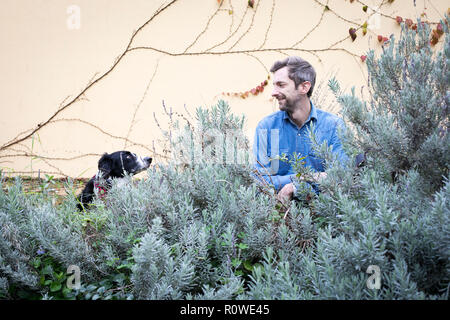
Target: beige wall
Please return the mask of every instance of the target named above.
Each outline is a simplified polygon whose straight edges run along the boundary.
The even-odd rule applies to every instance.
[[[96,164],[99,154],[126,148],[135,152],[152,155],[153,143],[159,152],[156,140],[161,136],[153,117],[153,112],[163,126],[168,120],[163,114],[162,101],[175,111],[185,114],[184,105],[192,115],[198,106],[210,106],[221,98],[226,98],[234,113],[247,115],[247,131],[250,139],[257,122],[264,116],[278,109],[271,99],[271,85],[260,95],[246,99],[222,96],[221,92],[237,92],[249,90],[264,81],[273,62],[287,55],[300,55],[312,63],[318,74],[318,82],[325,81],[335,72],[343,87],[366,85],[367,71],[359,56],[366,53],[369,48],[381,49],[376,35],[398,35],[400,28],[393,18],[398,16],[415,19],[425,12],[429,21],[438,22],[447,10],[448,0],[416,0],[397,0],[390,4],[386,2],[380,7],[381,16],[372,15],[371,25],[375,28],[364,37],[360,29],[354,42],[349,38],[348,29],[363,24],[371,15],[362,10],[363,3],[378,9],[383,1],[377,0],[350,1],[346,0],[255,0],[255,9],[247,8],[247,0],[224,0],[220,8],[217,0],[179,0],[159,14],[136,35],[131,47],[146,46],[157,50],[144,49],[129,51],[110,73],[87,90],[84,95],[61,112],[48,124],[42,127],[31,137],[5,148],[7,144],[26,135],[46,121],[60,108],[76,97],[89,83],[107,72],[127,46],[132,34],[160,8],[171,1],[149,0],[0,0],[0,75],[0,167],[6,172],[36,176],[38,171],[78,177],[91,177],[96,171]],[[80,29],[71,29],[67,22],[76,22],[74,14],[66,11],[72,4],[80,8]],[[125,145],[123,138],[128,137],[136,146]],[[326,2],[330,9],[322,15]]]

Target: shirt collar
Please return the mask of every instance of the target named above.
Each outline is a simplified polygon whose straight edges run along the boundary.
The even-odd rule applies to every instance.
[[[309,121],[313,119],[317,120],[317,110],[312,101],[310,101],[311,108],[309,116],[305,123],[305,124],[309,122]],[[286,120],[292,120],[289,117],[288,113],[285,111],[283,111],[283,119]]]

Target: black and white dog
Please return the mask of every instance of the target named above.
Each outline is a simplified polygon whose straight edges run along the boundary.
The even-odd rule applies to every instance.
[[[141,157],[128,151],[118,151],[110,154],[106,153],[101,157],[98,163],[98,173],[88,181],[82,192],[77,198],[78,202],[77,208],[82,211],[85,206],[93,201],[95,195],[100,198],[105,196],[112,183],[112,179],[123,178],[127,175],[133,175],[147,169],[150,165],[152,161],[152,157]]]

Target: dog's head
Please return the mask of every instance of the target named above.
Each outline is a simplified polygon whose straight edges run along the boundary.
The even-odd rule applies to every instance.
[[[123,177],[127,174],[131,175],[136,174],[142,171],[147,169],[150,165],[152,161],[152,157],[140,157],[135,154],[128,151],[118,151],[110,154],[106,153],[102,156],[98,163],[98,168],[103,178],[118,178]]]

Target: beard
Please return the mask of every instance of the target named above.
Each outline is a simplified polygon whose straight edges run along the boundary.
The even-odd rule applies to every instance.
[[[301,98],[297,97],[294,99],[287,98],[286,96],[281,94],[277,99],[279,104],[279,108],[281,111],[285,111],[289,113],[293,112],[297,107],[298,102],[299,104],[300,99]]]

